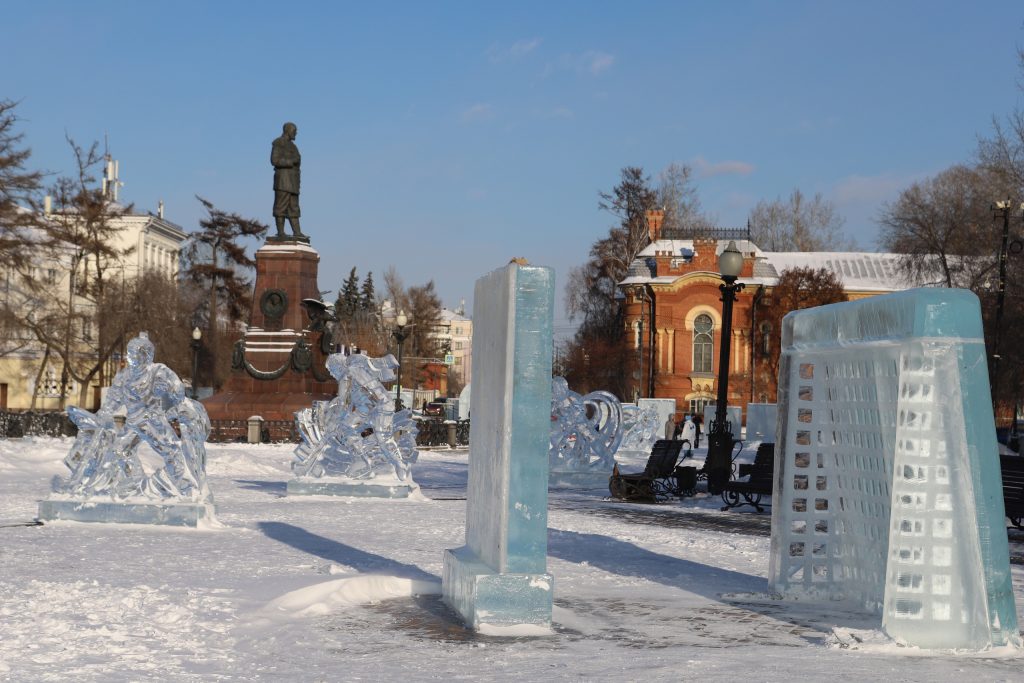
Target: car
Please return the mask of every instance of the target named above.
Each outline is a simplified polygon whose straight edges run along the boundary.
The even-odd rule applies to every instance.
[[[433,417],[443,417],[445,414],[445,402],[436,401],[427,404],[423,410],[424,416]]]

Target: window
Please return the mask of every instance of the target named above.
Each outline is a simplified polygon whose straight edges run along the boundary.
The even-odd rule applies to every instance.
[[[454,349],[459,350],[463,349],[463,342],[461,341],[458,341],[454,342]]]
[[[710,399],[704,398],[690,399],[690,413],[696,415],[703,417],[705,407],[714,402]]]
[[[708,373],[713,372],[712,358],[713,354],[713,331],[714,325],[710,316],[706,314],[700,314],[694,321],[693,344],[693,372]]]

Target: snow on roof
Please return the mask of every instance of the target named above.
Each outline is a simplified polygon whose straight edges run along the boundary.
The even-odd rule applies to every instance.
[[[822,268],[835,274],[840,280],[846,290],[863,291],[895,291],[908,288],[914,285],[899,271],[898,265],[899,255],[888,253],[858,252],[764,252],[765,263],[776,271],[776,279],[784,270],[798,268]]]
[[[858,252],[765,252],[752,242],[745,240],[736,240],[736,247],[746,255],[755,254],[753,277],[740,279],[747,284],[774,285],[784,270],[802,267],[818,269],[823,268],[835,274],[847,291],[883,292],[903,290],[915,285],[900,272],[898,266],[899,255],[888,253]],[[664,239],[653,242],[643,249],[630,265],[627,276],[618,284],[625,285],[645,283],[652,284],[672,284],[680,275],[657,275],[653,256],[667,252],[674,255],[692,256],[695,252],[693,240]],[[716,256],[728,246],[729,240],[717,240]]]
[[[472,319],[464,315],[446,308],[441,309],[440,317],[442,321],[456,322],[469,321]]]
[[[694,239],[662,239],[650,243],[638,253],[638,257],[653,256],[658,252],[668,251],[673,254],[683,255],[683,249],[695,254]],[[763,254],[762,250],[755,244],[747,240],[717,240],[716,255],[719,254],[727,248],[730,241],[735,241],[737,249],[745,254],[754,253],[757,257]]]

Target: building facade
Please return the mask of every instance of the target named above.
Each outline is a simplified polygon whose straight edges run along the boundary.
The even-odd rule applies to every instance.
[[[624,322],[628,339],[637,357],[633,400],[637,397],[674,398],[679,412],[703,414],[704,407],[716,401],[722,327],[721,278],[718,271],[718,256],[728,245],[730,240],[713,238],[667,239],[661,235],[661,211],[648,212],[651,243],[642,250],[631,265],[627,276],[619,285],[624,295]],[[748,402],[776,402],[776,381],[765,377],[766,352],[763,340],[779,333],[758,322],[758,309],[768,302],[782,271],[798,267],[823,268],[838,276],[850,300],[906,289],[909,285],[897,270],[897,256],[890,254],[851,252],[765,252],[747,239],[734,240],[745,261],[737,281],[746,285],[738,294],[733,308],[728,396],[729,405],[745,406]]]
[[[9,338],[4,340],[0,362],[0,410],[55,410],[60,408],[63,367],[58,354],[48,353],[29,331],[13,326]],[[110,224],[118,230],[113,246],[122,251],[133,249],[117,263],[106,265],[111,278],[130,279],[151,271],[176,280],[180,271],[181,251],[188,236],[181,227],[165,219],[162,205],[156,214],[121,214],[111,219]],[[91,310],[94,304],[74,288],[72,274],[80,282],[94,265],[88,258],[78,258],[70,244],[67,249],[48,249],[37,254],[28,277],[47,287],[43,300],[59,301],[70,309],[79,312]],[[27,290],[21,274],[0,267],[0,294],[7,309],[28,305]],[[83,354],[87,354],[93,333],[88,317],[81,320],[82,329],[73,330],[72,336]],[[109,372],[102,380],[97,379],[87,392],[86,408],[98,408],[102,390],[113,378]],[[81,388],[70,378],[64,390],[65,405],[78,405]]]

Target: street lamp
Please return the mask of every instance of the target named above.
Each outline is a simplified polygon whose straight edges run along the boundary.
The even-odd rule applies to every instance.
[[[733,440],[727,416],[727,399],[731,341],[732,311],[737,292],[744,288],[744,284],[735,282],[743,267],[743,256],[737,248],[734,241],[730,241],[727,247],[719,256],[719,269],[723,284],[719,287],[722,294],[722,322],[716,408],[715,417],[711,425],[708,438],[709,446],[705,466],[708,476],[708,493],[717,494],[722,490],[730,475]]]
[[[197,400],[198,396],[197,376],[198,374],[198,358],[201,345],[202,332],[198,326],[193,329],[191,334],[192,340],[190,344],[193,352],[192,375],[192,398]]]
[[[995,325],[993,340],[992,361],[990,369],[991,387],[993,407],[996,408],[997,384],[1000,378],[999,369],[1001,358],[1001,333],[1005,296],[1007,257],[1009,253],[1018,254],[1022,249],[1021,241],[1016,240],[1009,242],[1009,223],[1012,206],[1012,202],[1009,199],[995,203],[992,207],[994,218],[1003,218],[1003,227],[998,261],[999,265]],[[1011,429],[1015,429],[1016,423],[1016,404],[1011,425]],[[1024,202],[1018,207],[1024,215]]]
[[[409,324],[404,310],[400,310],[396,318],[396,325],[392,333],[398,344],[398,362],[395,407],[396,412],[402,409],[401,397],[402,377],[402,363],[403,345],[410,333],[408,330],[414,325]]]

